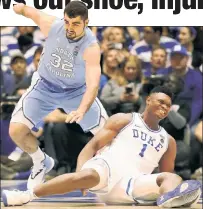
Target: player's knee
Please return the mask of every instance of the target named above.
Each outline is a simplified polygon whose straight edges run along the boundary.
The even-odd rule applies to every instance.
[[[169,181],[176,184],[179,184],[183,181],[182,178],[178,175],[174,173],[164,172],[162,173],[157,177],[156,181],[158,186],[160,186],[163,182],[164,181],[168,180]]]
[[[93,185],[95,185],[99,183],[100,179],[99,175],[96,171],[96,170],[89,168],[91,169],[85,169],[81,177],[82,178],[87,181],[91,181]]]
[[[9,134],[12,139],[13,141],[14,139],[14,141],[23,139],[29,132],[30,134],[30,132],[29,128],[24,125],[25,124],[15,123],[10,123],[9,130]]]
[[[169,173],[169,177],[167,178],[170,178],[173,183],[177,185],[181,183],[183,180],[179,175],[171,173]]]
[[[99,175],[96,170],[92,169],[87,169],[86,173],[86,177],[92,179],[96,180],[94,181],[99,181],[99,177],[100,179]]]

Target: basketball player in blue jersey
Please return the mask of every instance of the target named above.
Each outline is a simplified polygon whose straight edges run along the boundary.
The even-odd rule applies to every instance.
[[[37,71],[28,90],[22,97],[18,103],[12,115],[9,131],[12,140],[24,151],[31,155],[33,162],[32,172],[28,180],[28,188],[33,188],[44,181],[45,174],[53,168],[54,164],[53,159],[41,151],[37,144],[37,141],[30,130],[36,131],[43,118],[51,112],[58,108],[62,108],[67,114],[66,122],[71,123],[75,122],[80,124],[84,131],[95,133],[100,129],[105,122],[107,115],[103,107],[96,97],[98,91],[101,71],[100,66],[100,49],[98,44],[96,38],[88,27],[88,10],[84,3],[77,1],[72,1],[66,7],[64,11],[64,19],[59,19],[41,12],[34,8],[25,5],[21,3],[14,6],[14,10],[17,14],[22,15],[33,20],[39,27],[46,38],[45,44]]]
[[[172,93],[165,87],[159,86],[154,88],[148,97],[146,103],[146,108],[142,114],[137,113],[127,114],[121,113],[114,115],[109,118],[104,126],[84,148],[78,157],[76,173],[64,174],[38,186],[32,190],[28,190],[23,192],[14,190],[14,191],[3,190],[2,195],[3,201],[5,206],[26,204],[36,198],[46,196],[66,193],[78,189],[84,190],[89,189],[90,192],[96,193],[100,200],[110,204],[129,203],[135,203],[152,204],[157,203],[158,206],[172,208],[170,207],[192,206],[199,198],[201,194],[201,184],[197,181],[190,180],[188,181],[182,181],[181,177],[174,173],[174,165],[176,154],[176,142],[163,128],[159,126],[159,122],[167,116],[171,106],[171,101]],[[156,167],[159,169],[159,173],[152,174]]]

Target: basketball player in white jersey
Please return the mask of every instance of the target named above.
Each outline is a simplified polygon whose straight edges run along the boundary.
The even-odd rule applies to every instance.
[[[100,200],[109,203],[144,203],[148,202],[155,203],[161,207],[171,207],[190,206],[195,203],[199,199],[201,192],[201,184],[197,181],[182,181],[181,177],[174,173],[174,163],[176,155],[176,142],[163,128],[159,126],[159,122],[167,116],[171,106],[171,100],[172,94],[166,87],[158,86],[153,89],[146,101],[146,107],[143,114],[134,113],[130,114],[116,114],[109,118],[105,125],[84,148],[81,152],[78,158],[76,173],[64,174],[36,187],[32,190],[28,190],[24,192],[4,190],[2,194],[3,201],[5,206],[14,205],[22,205],[27,203],[38,197],[67,193],[80,188],[83,192],[87,189],[91,192],[96,193]],[[157,167],[160,173],[151,174]]]

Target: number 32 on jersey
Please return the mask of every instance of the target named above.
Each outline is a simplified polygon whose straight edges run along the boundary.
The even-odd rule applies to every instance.
[[[50,62],[53,67],[57,68],[61,68],[63,70],[71,72],[73,71],[73,64],[70,62],[66,60],[64,60],[58,55],[54,53],[52,53],[52,57],[53,57],[55,58],[53,62],[51,60]]]

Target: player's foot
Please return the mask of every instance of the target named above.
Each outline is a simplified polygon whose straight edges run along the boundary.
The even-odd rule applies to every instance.
[[[54,166],[54,162],[53,158],[52,158],[45,154],[45,159],[41,162],[38,164],[34,164],[32,168],[32,171],[30,175],[28,180],[27,187],[29,189],[33,189],[38,185],[44,182],[45,180],[45,176]]]
[[[10,206],[20,206],[26,204],[34,199],[34,195],[33,194],[30,190],[24,191],[15,190],[11,191],[7,190],[3,190],[2,193],[2,197],[3,203],[5,207]]]
[[[178,207],[182,206],[189,207],[193,204],[194,204],[199,200],[201,193],[201,187],[202,187],[200,182],[195,180],[187,180],[189,181],[185,181],[178,186],[172,191],[164,194],[160,197],[157,200],[157,205],[160,207],[168,207],[166,208]]]

